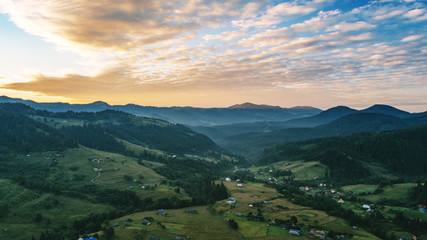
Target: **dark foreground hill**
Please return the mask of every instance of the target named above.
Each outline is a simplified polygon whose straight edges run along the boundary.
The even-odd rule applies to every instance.
[[[5,129],[2,133],[3,135],[13,132],[12,136],[4,136],[11,145],[24,147],[41,145],[46,146],[52,146],[62,144],[64,138],[73,140],[85,146],[106,151],[124,153],[128,150],[122,140],[145,147],[177,154],[182,154],[186,153],[195,154],[202,154],[221,150],[214,142],[204,135],[197,133],[182,125],[176,124],[172,124],[162,120],[140,117],[119,111],[110,110],[106,110],[99,112],[52,112],[36,110],[21,104],[0,104],[0,110],[6,113],[1,115],[3,119],[10,118],[1,127]],[[26,138],[34,138],[34,141],[41,140],[40,143],[29,142]],[[9,128],[20,129],[18,133]],[[52,143],[45,144],[49,139]],[[36,129],[40,131],[31,131]],[[19,145],[16,141],[20,141]]]

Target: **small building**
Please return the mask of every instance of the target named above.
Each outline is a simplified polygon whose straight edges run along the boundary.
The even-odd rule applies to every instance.
[[[236,213],[235,215],[239,217],[243,216],[242,215],[242,213]]]
[[[366,204],[365,204],[361,207],[365,209],[370,209],[370,205]]]
[[[224,179],[226,180],[224,181],[231,182],[231,178],[228,177]]]
[[[131,222],[125,222],[124,225],[127,226],[131,226],[132,225]]]
[[[227,199],[226,203],[232,204],[236,202],[236,199],[231,197]]]
[[[198,211],[194,209],[188,209],[184,211],[186,212],[184,213],[194,214],[198,214]]]
[[[326,235],[324,231],[316,230],[314,233],[316,238],[324,239]]]
[[[158,211],[157,209],[156,215],[165,215],[166,213],[167,212],[163,209],[159,209]]]
[[[342,199],[338,200],[338,203],[343,204],[345,201],[341,198]]]
[[[151,221],[147,220],[148,219],[144,219],[142,223],[142,224],[147,226],[151,224]]]
[[[297,236],[300,236],[301,235],[301,231],[296,229],[290,229],[289,232],[289,234]]]

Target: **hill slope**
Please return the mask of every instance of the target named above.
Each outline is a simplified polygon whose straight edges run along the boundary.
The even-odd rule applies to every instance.
[[[427,154],[427,125],[405,129],[375,133],[359,133],[343,137],[334,137],[317,139],[296,143],[287,143],[265,151],[260,162],[262,164],[285,160],[294,160],[317,161],[328,166],[329,170],[328,177],[343,182],[362,182],[371,177],[378,177],[378,173],[368,169],[368,165],[376,164],[386,169],[398,177],[405,177],[411,179],[417,179],[427,175],[427,163],[424,158]]]
[[[361,132],[375,132],[387,130],[399,129],[421,124],[426,124],[427,120],[422,116],[411,118],[402,119],[388,115],[372,113],[358,113],[354,114],[346,115],[330,123],[311,128],[291,128],[273,131],[265,133],[251,133],[236,135],[225,139],[221,144],[224,148],[230,151],[245,155],[250,160],[254,161],[266,147],[272,147],[277,144],[287,142],[294,142],[323,137],[348,135],[352,133]]]

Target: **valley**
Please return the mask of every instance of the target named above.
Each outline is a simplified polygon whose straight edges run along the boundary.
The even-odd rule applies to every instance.
[[[427,213],[423,212],[427,203],[427,122],[425,113],[409,113],[387,106],[376,106],[360,111],[339,107],[302,117],[295,116],[291,120],[254,122],[253,118],[247,122],[207,126],[171,123],[167,121],[110,109],[87,111],[45,111],[22,103],[0,103],[0,239],[30,240],[91,238],[116,240],[153,239],[387,239],[393,240],[408,238],[427,239]],[[258,115],[260,110],[279,110],[274,107],[244,104],[231,107],[235,111],[245,106],[245,114]]]

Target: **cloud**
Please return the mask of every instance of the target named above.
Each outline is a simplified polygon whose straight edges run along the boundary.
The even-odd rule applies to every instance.
[[[376,26],[362,21],[358,21],[358,22],[349,23],[345,22],[342,22],[327,29],[327,31],[337,31],[337,30],[346,32],[349,31],[358,31],[364,29],[370,29],[375,27]]]
[[[24,77],[18,82],[0,85],[2,89],[33,92],[41,95],[60,96],[72,99],[86,100],[113,99],[126,102],[129,96],[142,102],[149,100],[161,104],[171,101],[188,105],[191,96],[199,96],[204,99],[224,99],[234,95],[241,97],[251,95],[268,97],[268,91],[276,97],[286,95],[297,97],[299,91],[304,94],[324,96],[342,93],[347,95],[338,96],[333,100],[345,100],[362,97],[379,100],[379,95],[387,92],[393,97],[395,89],[425,89],[425,75],[427,52],[420,21],[427,17],[423,4],[407,3],[400,1],[381,3],[373,1],[354,9],[341,9],[331,1],[309,1],[303,0],[282,2],[272,1],[223,1],[191,0],[187,1],[125,0],[88,1],[80,0],[67,1],[53,0],[5,0],[0,3],[1,11],[6,12],[15,24],[31,34],[39,36],[65,51],[72,51],[80,53],[87,68],[92,67],[99,71],[87,73],[64,74],[55,76],[36,72]]]
[[[261,4],[256,2],[251,2],[245,5],[241,14],[240,18],[243,19],[256,16],[258,14]]]
[[[424,35],[410,35],[412,36],[408,36],[402,39],[401,41],[404,42],[414,41],[420,39],[424,37]]]
[[[281,44],[288,41],[292,39],[292,35],[288,32],[288,28],[284,27],[286,28],[272,29],[267,29],[266,31],[252,35],[251,37],[240,40],[237,44],[240,46],[245,47],[255,46],[262,47]]]
[[[396,9],[398,10],[394,10],[384,14],[378,15],[372,18],[375,20],[383,20],[395,17],[396,16],[403,14],[406,11],[402,9]]]
[[[411,10],[403,15],[403,17],[408,18],[412,18],[417,17],[425,12],[425,9],[414,9],[412,10]]]
[[[317,9],[313,6],[308,5],[298,5],[295,3],[284,2],[277,5],[267,10],[267,14],[273,16],[282,15],[283,16],[289,15],[304,14],[308,14],[315,11]]]

